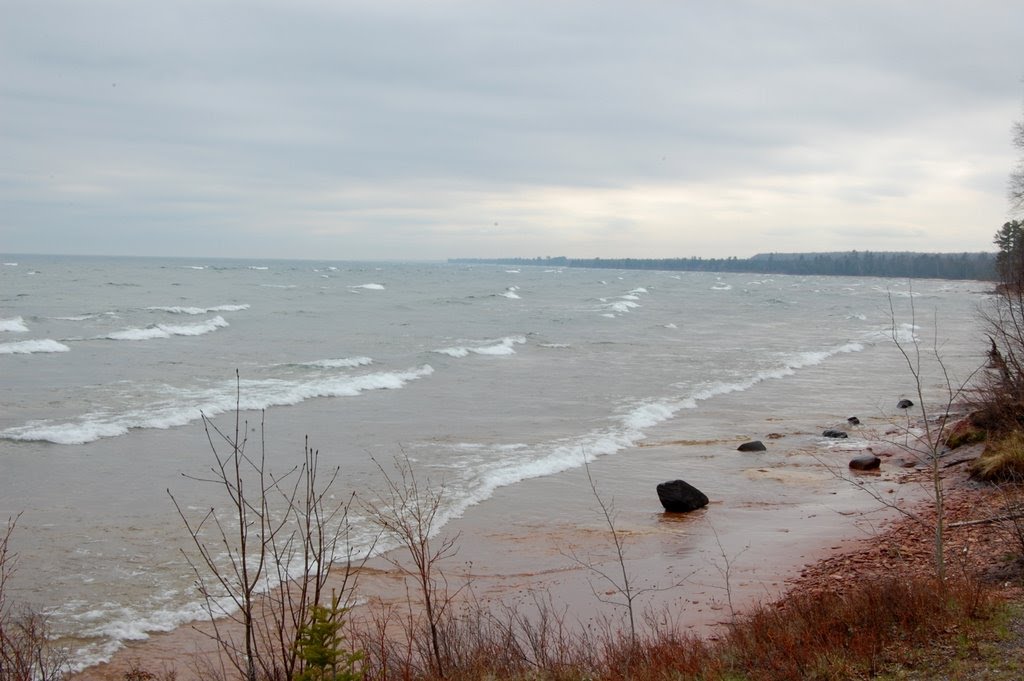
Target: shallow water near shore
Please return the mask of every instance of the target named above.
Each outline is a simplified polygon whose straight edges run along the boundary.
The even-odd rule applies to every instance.
[[[238,369],[242,404],[251,429],[264,419],[270,465],[285,470],[301,458],[304,438],[343,473],[338,495],[370,495],[382,486],[376,464],[404,451],[425,479],[444,480],[450,529],[461,531],[468,561],[479,543],[479,569],[506,524],[509,537],[540,548],[520,555],[514,575],[560,569],[566,556],[542,547],[602,527],[581,467],[587,458],[600,492],[615,500],[619,522],[638,538],[637,550],[650,572],[690,573],[696,563],[712,569],[716,540],[742,573],[744,561],[767,550],[783,554],[833,528],[819,519],[860,505],[808,454],[850,445],[822,441],[819,432],[857,414],[868,432],[901,417],[894,404],[916,388],[893,341],[893,303],[898,337],[941,338],[943,358],[957,380],[965,378],[984,358],[975,315],[991,285],[972,282],[905,281],[630,271],[430,265],[6,257],[0,272],[0,514],[22,513],[14,543],[22,566],[12,583],[14,598],[46,609],[80,666],[104,660],[127,642],[181,625],[200,613],[188,565],[180,553],[189,541],[165,490],[195,511],[222,503],[215,491],[186,478],[208,470],[212,458],[198,417],[204,412],[230,430]],[[668,526],[652,490],[656,483],[681,476],[713,498],[701,517]],[[927,362],[924,387],[930,399],[943,399],[941,375]],[[756,456],[734,451],[743,439],[764,439],[770,451]],[[354,541],[373,535],[356,514]]]

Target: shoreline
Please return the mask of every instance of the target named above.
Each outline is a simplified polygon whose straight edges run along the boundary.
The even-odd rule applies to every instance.
[[[693,481],[713,498],[708,507],[685,515],[663,513],[651,486],[628,474],[633,464],[629,456],[602,457],[589,464],[600,495],[613,506],[616,529],[625,539],[625,566],[638,588],[659,590],[637,602],[639,610],[671,619],[684,632],[707,637],[737,614],[763,602],[775,602],[794,590],[807,588],[802,581],[863,547],[865,533],[877,533],[877,525],[895,520],[895,513],[882,513],[864,492],[836,478],[830,466],[842,470],[857,451],[885,449],[877,440],[867,438],[841,442],[825,442],[804,424],[796,424],[767,442],[771,451],[765,456],[732,451],[740,476],[772,488],[778,498],[737,498],[727,493],[728,479],[718,481],[718,490]],[[529,480],[496,491],[493,496],[448,523],[440,536],[458,536],[459,553],[440,567],[455,587],[470,582],[472,600],[489,608],[513,608],[531,615],[538,606],[538,598],[562,613],[571,613],[569,623],[581,629],[621,622],[622,610],[604,602],[617,596],[615,587],[599,578],[595,569],[618,570],[607,529],[582,468],[560,474]],[[202,621],[127,643],[107,661],[84,669],[72,676],[83,681],[117,680],[141,660],[149,671],[173,669],[180,680],[195,678],[192,657],[211,647]],[[407,603],[404,581],[383,556],[368,561],[356,596],[380,606]],[[665,459],[688,460],[699,478],[699,460],[710,451],[734,450],[739,441],[651,440],[639,446],[648,466]],[[869,478],[897,494],[915,491],[905,485],[908,475],[895,452],[883,451],[883,471]],[[538,501],[534,508],[510,515],[508,508],[523,511],[524,498]],[[869,425],[862,434],[880,436]],[[352,611],[356,622],[366,606]],[[767,418],[762,426],[781,426]]]

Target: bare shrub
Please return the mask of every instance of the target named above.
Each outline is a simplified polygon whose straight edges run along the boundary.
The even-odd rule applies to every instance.
[[[927,529],[933,534],[932,556],[935,573],[940,580],[946,576],[945,538],[946,532],[944,457],[948,450],[946,440],[963,411],[969,386],[982,368],[977,368],[964,380],[957,381],[953,378],[942,355],[937,321],[933,322],[931,340],[925,344],[917,335],[917,314],[912,289],[909,304],[911,336],[908,340],[900,335],[894,300],[889,296],[891,327],[891,337],[906,366],[912,382],[913,410],[908,408],[902,422],[894,421],[896,437],[883,439],[887,444],[898,449],[928,472],[923,483],[935,514],[917,512],[896,495],[888,495],[868,478],[848,473],[823,462],[836,475],[866,492],[883,507],[895,511]],[[926,393],[928,382],[936,382],[944,393],[941,400],[931,401]]]
[[[638,640],[638,617],[637,600],[646,593],[665,591],[680,586],[685,580],[680,580],[664,587],[654,585],[641,587],[627,568],[626,535],[616,526],[616,512],[613,499],[605,500],[598,491],[588,462],[584,461],[584,468],[590,488],[608,532],[608,536],[614,551],[614,569],[607,570],[592,556],[580,556],[574,547],[569,547],[567,554],[572,560],[597,576],[612,589],[613,597],[609,598],[591,584],[592,592],[597,600],[624,609],[628,626],[629,640],[635,645]]]
[[[291,681],[303,672],[307,664],[301,654],[301,643],[326,603],[326,583],[339,549],[348,548],[348,504],[332,501],[332,491],[338,479],[339,469],[321,473],[319,452],[305,445],[303,461],[282,476],[275,476],[268,467],[262,419],[260,426],[260,451],[253,456],[247,452],[249,425],[242,422],[237,395],[233,434],[225,433],[204,416],[204,427],[215,462],[208,477],[185,476],[221,489],[228,502],[228,511],[220,515],[213,506],[199,519],[190,518],[171,491],[167,490],[193,542],[197,557],[184,552],[193,570],[220,655],[219,678],[227,678],[231,668],[247,681]],[[354,585],[351,560],[341,560],[342,577],[333,606],[341,616]]]
[[[407,629],[408,651],[427,659],[426,667],[436,676],[444,676],[446,656],[442,639],[443,623],[448,614],[457,591],[451,588],[439,563],[457,554],[458,536],[435,538],[445,492],[443,484],[434,486],[428,481],[420,483],[407,456],[395,458],[395,472],[391,475],[378,462],[378,467],[384,479],[384,488],[378,492],[378,499],[364,504],[369,518],[386,536],[397,542],[402,552],[385,554],[385,559],[415,584],[416,596],[422,607],[425,642],[411,630]],[[416,618],[411,610],[404,623],[409,627],[416,627]]]
[[[11,539],[21,514],[8,519],[5,529],[0,534],[0,681],[58,681],[64,678],[69,671],[68,654],[66,650],[51,643],[48,619],[45,615],[29,607],[11,602],[9,594],[9,584],[17,566],[17,556],[11,548]]]

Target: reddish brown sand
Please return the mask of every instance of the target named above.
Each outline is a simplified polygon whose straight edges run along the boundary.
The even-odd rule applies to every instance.
[[[931,570],[932,537],[927,527],[893,512],[848,481],[838,487],[817,493],[830,497],[826,505],[745,503],[741,500],[715,501],[705,510],[680,516],[645,510],[616,509],[616,524],[626,538],[626,565],[636,588],[659,588],[638,601],[638,607],[665,614],[680,627],[706,635],[736,612],[754,603],[775,601],[791,590],[807,592],[857,584],[894,570]],[[505,495],[528,494],[541,501],[559,498],[554,479],[537,479],[512,490],[504,490],[445,528],[449,536],[458,535],[459,554],[442,566],[453,588],[469,585],[465,592],[484,604],[513,606],[528,613],[540,597],[580,625],[621,617],[623,610],[605,602],[617,598],[616,588],[592,570],[617,571],[606,526],[588,493],[570,495],[580,508],[561,498],[556,517],[541,512],[506,517]],[[109,663],[90,668],[78,675],[83,681],[119,679],[134,662],[149,670],[175,669],[180,680],[192,678],[196,654],[212,647],[201,623],[131,644]],[[967,525],[948,529],[947,559],[951,570],[985,568],[995,580],[1000,576],[992,567],[1007,550],[1007,537],[991,525]],[[947,491],[947,519],[953,523],[995,515],[1002,501],[994,491],[968,481],[963,462],[943,469]],[[868,479],[876,493],[927,516],[927,471],[904,469],[896,455],[885,457],[882,474]],[[405,603],[406,588],[400,574],[382,558],[371,561],[360,578],[358,592],[374,606]],[[608,462],[594,472],[614,479],[616,463]],[[793,470],[753,468],[754,474],[789,475]],[[804,450],[799,434],[790,434],[794,449]],[[976,455],[975,451],[950,455],[948,462]],[[844,461],[852,452],[842,451],[838,456]],[[744,522],[744,532],[731,526]]]

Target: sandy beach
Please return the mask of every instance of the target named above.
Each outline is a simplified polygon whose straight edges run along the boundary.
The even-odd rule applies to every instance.
[[[625,539],[625,567],[635,589],[647,591],[636,600],[635,608],[689,632],[705,636],[753,604],[774,601],[822,564],[873,543],[898,516],[850,481],[849,458],[868,449],[882,458],[881,471],[856,475],[875,491],[902,504],[919,504],[927,495],[909,467],[911,457],[895,444],[905,437],[901,424],[891,416],[861,415],[862,424],[851,428],[849,440],[822,439],[821,430],[837,424],[845,406],[832,403],[808,411],[806,419],[781,423],[769,415],[736,414],[732,436],[709,439],[651,438],[629,456],[601,457],[588,466],[598,494],[612,512],[616,529]],[[458,553],[440,565],[452,588],[491,608],[511,607],[528,614],[542,601],[575,627],[624,625],[625,609],[611,603],[622,599],[617,587],[599,575],[619,571],[609,530],[584,468],[503,488],[444,527],[441,536],[457,538]],[[191,678],[195,654],[211,647],[202,622],[128,644],[107,663],[86,669],[76,677],[85,681],[118,679],[135,663],[152,670],[175,669],[179,679]],[[359,581],[356,597],[365,603],[352,611],[354,622],[382,605],[406,603],[406,586],[400,573],[382,556],[369,561]],[[661,508],[654,489],[658,482],[682,477],[703,490],[712,500],[706,508],[687,514],[667,514]],[[749,396],[724,396],[716,414],[749,403]],[[751,453],[735,451],[745,439],[762,439],[768,451]],[[814,370],[789,381],[807,382],[810,390],[817,379]],[[716,472],[728,460],[727,473],[709,477],[713,457]],[[693,434],[701,432],[700,418],[694,418]]]

